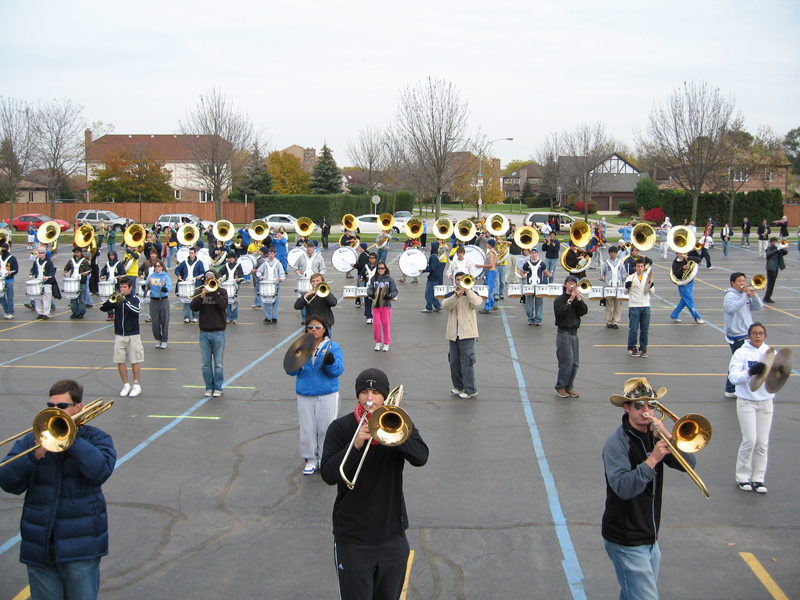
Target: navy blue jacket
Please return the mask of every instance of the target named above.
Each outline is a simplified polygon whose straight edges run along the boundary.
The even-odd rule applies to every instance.
[[[436,253],[432,253],[429,258],[427,267],[422,272],[429,272],[428,281],[436,285],[441,285],[443,282],[443,276],[445,263],[441,262],[437,254]]]
[[[194,263],[190,265],[188,259],[180,263],[175,270],[175,274],[184,281],[189,281],[197,285],[201,284],[205,271],[203,263],[197,257]]]
[[[104,312],[109,312],[114,311],[114,325],[115,335],[124,336],[140,335],[139,316],[141,309],[141,299],[132,292],[126,297],[125,302],[120,304],[112,302],[109,298],[99,309]]]
[[[100,487],[113,473],[116,461],[116,454],[111,437],[101,430],[87,424],[79,428],[75,442],[69,449],[60,453],[46,453],[42,460],[37,460],[32,453],[0,468],[0,487],[7,492],[18,495],[26,493],[22,516],[20,562],[46,568],[56,563],[95,559],[108,554],[108,522],[105,499]],[[17,441],[7,457],[12,457],[34,446],[36,442],[32,432]],[[50,538],[55,542],[51,550]]]

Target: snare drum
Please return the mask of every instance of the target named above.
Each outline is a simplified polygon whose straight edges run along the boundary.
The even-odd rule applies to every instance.
[[[473,270],[472,275],[476,278],[480,276],[483,271],[483,268],[476,267],[475,265],[482,264],[486,264],[486,256],[484,251],[479,246],[473,245],[467,245],[465,248],[465,258],[471,262],[473,266]]]
[[[485,285],[473,285],[472,290],[482,298],[488,299],[489,295],[489,287]]]
[[[448,291],[451,286],[441,285],[435,285],[434,288],[434,297],[438,299],[442,299],[447,295]]]
[[[506,293],[509,298],[520,298],[522,295],[522,284],[507,284],[506,289]]]
[[[345,299],[354,299],[358,297],[358,288],[355,286],[344,286],[342,289],[342,297]]]
[[[604,298],[604,286],[592,286],[588,294],[588,300],[594,300],[598,301]]]
[[[420,250],[416,249],[408,249],[401,254],[398,260],[398,264],[400,269],[403,274],[409,277],[418,277],[427,266],[428,263],[426,255]]]
[[[26,294],[31,297],[41,297],[43,294],[43,284],[42,280],[38,279],[32,279],[27,281],[26,282]]]
[[[110,297],[114,290],[114,282],[108,281],[98,281],[98,296],[102,298],[106,298]]]
[[[538,284],[534,285],[523,285],[523,295],[529,295],[534,294],[538,297],[542,298],[549,297],[549,286],[546,284]]]
[[[607,298],[616,298],[617,296],[617,288],[614,286],[608,286],[603,288],[604,290],[604,297]]]
[[[352,265],[357,263],[358,260],[356,251],[352,247],[346,246],[335,249],[331,257],[331,262],[334,268],[339,272],[346,273],[354,268]]]
[[[548,294],[549,297],[557,298],[561,295],[564,287],[562,284],[556,284],[550,283],[552,284],[548,284],[549,293]]]
[[[616,287],[616,299],[623,301],[629,301],[629,292],[624,286]]]
[[[80,277],[65,277],[64,279],[63,292],[66,294],[78,294],[80,291]]]
[[[189,303],[191,302],[195,287],[192,282],[184,281],[179,281],[177,284],[177,291],[179,299],[182,303]]]
[[[296,290],[295,290],[298,294],[303,295],[313,289],[310,282],[310,277],[305,277],[299,276],[296,281]]]
[[[225,281],[220,285],[226,291],[229,301],[233,300],[236,298],[238,291],[238,285],[236,281]]]
[[[259,282],[259,289],[258,293],[261,298],[274,298],[277,294],[277,280],[263,280]]]
[[[366,298],[368,294],[368,289],[365,285],[365,287],[357,287],[357,291],[356,289],[358,299],[359,298]]]

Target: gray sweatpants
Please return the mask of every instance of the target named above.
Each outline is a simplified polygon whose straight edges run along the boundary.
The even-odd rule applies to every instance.
[[[162,298],[151,298],[149,303],[152,322],[152,331],[154,339],[158,342],[168,342],[168,338],[170,301],[168,297]]]
[[[318,396],[306,396],[297,394],[297,406],[299,425],[299,447],[300,455],[307,461],[319,468],[326,433],[330,423],[337,418],[340,403],[339,392]]]
[[[558,375],[555,389],[564,389],[568,391],[573,388],[573,383],[579,368],[579,340],[577,334],[572,334],[558,330],[556,340],[556,352],[558,363]]]

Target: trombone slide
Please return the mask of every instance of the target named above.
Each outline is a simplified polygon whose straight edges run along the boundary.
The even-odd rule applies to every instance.
[[[657,428],[655,420],[650,414],[646,413],[644,415],[651,424],[655,435],[666,443],[669,448],[672,455],[700,489],[707,500],[711,497],[704,483],[669,439],[663,436],[660,430]]]

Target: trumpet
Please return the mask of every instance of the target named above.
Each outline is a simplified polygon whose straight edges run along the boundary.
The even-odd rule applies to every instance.
[[[204,293],[211,293],[216,292],[219,288],[219,281],[216,279],[210,279],[203,287],[200,292],[196,293],[192,298],[192,299],[196,298],[200,296]]]
[[[116,290],[109,296],[109,300],[113,303],[123,303],[125,300],[125,295],[121,292],[117,290]]]
[[[339,467],[339,473],[349,490],[354,489],[359,474],[372,443],[367,442],[352,481],[347,478],[344,471],[344,467],[357,439],[362,426],[368,422],[370,435],[379,444],[387,446],[395,446],[403,444],[410,436],[413,429],[413,424],[407,412],[399,407],[403,394],[403,386],[400,385],[391,390],[383,406],[371,411],[374,403],[370,401],[366,403],[367,407],[359,422],[355,433],[350,443],[347,451]]]

